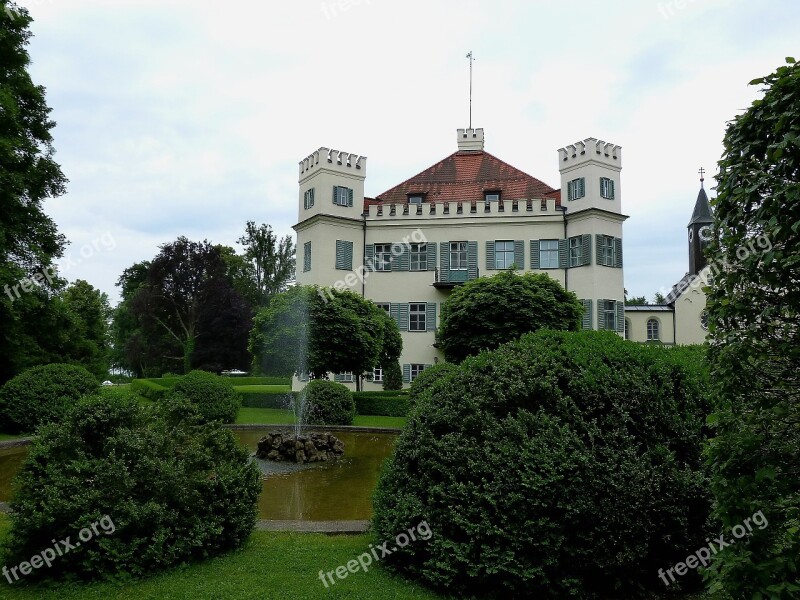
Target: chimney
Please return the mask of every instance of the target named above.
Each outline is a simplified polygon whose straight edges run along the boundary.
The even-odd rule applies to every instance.
[[[484,147],[484,132],[483,128],[477,128],[475,129],[470,128],[466,129],[457,129],[457,135],[458,151],[483,151]]]

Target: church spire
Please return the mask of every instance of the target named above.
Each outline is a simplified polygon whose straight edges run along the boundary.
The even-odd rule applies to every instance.
[[[706,193],[704,189],[704,176],[705,170],[701,167],[698,171],[700,175],[700,184],[701,186],[697,198],[692,216],[688,226],[689,227],[696,223],[709,224],[713,221],[710,204]]]
[[[710,225],[714,222],[708,197],[704,188],[704,174],[705,170],[701,167],[699,171],[700,175],[700,188],[690,222],[688,223],[689,265],[690,273],[697,274],[706,266],[707,261],[704,255],[704,249],[710,239]]]

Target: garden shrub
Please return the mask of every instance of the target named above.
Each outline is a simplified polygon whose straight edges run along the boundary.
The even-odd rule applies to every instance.
[[[664,590],[657,569],[669,568],[706,543],[710,502],[707,476],[702,457],[703,415],[707,409],[707,380],[698,363],[688,362],[686,353],[626,342],[613,333],[540,331],[475,357],[426,381],[397,444],[393,457],[387,462],[375,492],[373,526],[378,539],[390,539],[425,520],[434,531],[430,540],[413,542],[386,557],[387,564],[438,589],[458,596],[587,598],[605,594],[631,598],[644,587]],[[685,575],[682,584],[699,583],[697,575]]]
[[[408,415],[409,401],[408,394],[396,391],[382,392],[354,392],[353,397],[355,404],[357,414],[362,415],[395,416],[400,416],[404,417]]]
[[[200,414],[206,421],[219,421],[223,423],[231,423],[235,422],[240,404],[240,399],[229,379],[208,372],[196,370],[189,373],[181,378],[171,389],[167,397],[169,399],[184,398],[197,407]]]
[[[352,425],[355,412],[355,405],[352,393],[347,387],[341,384],[325,380],[313,380],[304,388],[306,393],[304,414],[307,423],[317,425]]]
[[[398,360],[392,360],[388,364],[384,369],[383,389],[386,391],[402,390],[403,386],[402,369]]]
[[[27,578],[82,579],[124,579],[131,576],[143,576],[184,562],[213,556],[243,544],[255,525],[261,480],[259,469],[248,460],[248,451],[238,445],[232,433],[217,423],[204,424],[196,408],[184,401],[142,406],[130,392],[115,390],[81,400],[63,422],[41,427],[16,480],[17,490],[11,504],[11,530],[7,540],[6,564],[18,564],[55,545],[52,540],[77,539],[81,530],[100,520],[102,528],[92,539],[54,559],[50,568],[35,569]]]
[[[66,364],[49,364],[28,369],[5,383],[0,391],[0,428],[9,433],[32,432],[41,424],[60,421],[80,397],[95,392],[98,388],[98,382],[93,375],[81,366]]]
[[[147,399],[155,401],[160,401],[166,396],[169,391],[169,388],[158,384],[151,380],[145,379],[136,379],[131,382],[129,390]]]
[[[427,368],[415,378],[410,387],[409,392],[409,402],[410,406],[414,406],[422,395],[429,391],[436,382],[442,378],[457,370],[457,364],[446,362],[442,362]]]

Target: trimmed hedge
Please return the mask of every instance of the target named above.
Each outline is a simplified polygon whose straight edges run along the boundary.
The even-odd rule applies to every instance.
[[[357,414],[362,415],[391,416],[396,416],[403,417],[407,416],[409,409],[409,398],[408,394],[401,394],[396,391],[383,392],[354,392],[353,397],[356,407]]]
[[[239,392],[242,399],[242,406],[250,408],[265,408],[288,409],[292,401],[297,398],[300,392]]]
[[[635,597],[644,588],[664,590],[657,571],[684,560],[690,549],[702,547],[713,527],[709,520],[710,500],[708,471],[701,453],[708,434],[703,422],[708,410],[709,379],[699,352],[633,344],[610,332],[564,332],[542,331],[465,360],[457,369],[445,369],[418,399],[382,473],[374,495],[373,531],[378,539],[390,539],[424,520],[432,526],[433,537],[398,549],[385,559],[385,564],[457,597],[531,597],[552,598]],[[699,585],[699,577],[693,572],[682,579],[681,586]]]
[[[184,376],[169,392],[168,399],[184,398],[197,407],[200,414],[207,422],[220,421],[224,423],[234,423],[240,406],[240,398],[228,380],[210,372],[195,370]]]
[[[136,379],[131,382],[129,389],[133,392],[150,400],[159,401],[163,399],[166,394],[170,391],[170,388],[159,385],[152,380],[146,379]]]
[[[352,425],[355,412],[355,405],[351,391],[344,385],[326,380],[314,380],[307,385],[304,391],[306,395],[304,409],[305,422],[312,425]]]

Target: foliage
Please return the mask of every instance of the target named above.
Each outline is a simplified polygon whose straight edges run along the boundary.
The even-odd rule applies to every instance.
[[[781,599],[796,598],[800,590],[800,494],[797,483],[800,476],[800,328],[800,277],[798,273],[800,225],[800,64],[789,58],[786,65],[750,83],[764,85],[764,95],[730,123],[726,131],[714,207],[714,235],[707,253],[714,272],[708,303],[714,381],[718,383],[716,413],[708,420],[717,428],[708,455],[712,465],[715,514],[725,528],[734,527],[761,509],[770,525],[718,554],[708,574],[712,591],[722,590],[734,597]]]
[[[158,384],[151,380],[143,379],[134,379],[131,383],[129,388],[132,392],[150,400],[157,401],[164,399],[169,392],[169,388]]]
[[[315,380],[308,383],[305,389],[305,402],[304,415],[306,423],[316,425],[352,425],[355,412],[355,405],[351,391],[344,385],[325,380]]]
[[[635,296],[637,297],[625,298],[625,305],[632,306],[640,306],[649,304],[645,296]]]
[[[357,415],[368,415],[391,416],[405,417],[408,413],[409,407],[409,398],[407,394],[391,392],[355,392],[353,395]]]
[[[50,362],[61,362],[63,355],[58,342],[62,341],[63,306],[53,302],[53,296],[65,283],[58,276],[54,261],[63,255],[66,239],[57,230],[56,224],[43,210],[43,201],[63,195],[67,181],[55,159],[51,131],[56,123],[50,119],[51,109],[47,106],[44,87],[34,84],[29,73],[30,59],[27,49],[32,34],[29,28],[32,20],[27,9],[2,0],[0,4],[0,135],[0,293],[0,321],[3,330],[0,336],[0,384],[29,367]]]
[[[172,400],[179,398],[185,399],[197,408],[198,413],[206,422],[217,421],[224,423],[234,423],[240,404],[240,399],[229,380],[208,372],[196,370],[189,373],[181,378],[170,390],[167,399]]]
[[[82,400],[62,423],[41,427],[17,480],[18,489],[11,505],[12,528],[7,544],[6,564],[18,564],[54,545],[51,540],[76,539],[80,530],[108,516],[102,529],[91,539],[54,560],[50,568],[34,570],[28,578],[118,579],[127,576],[143,576],[192,560],[213,556],[243,544],[255,526],[257,498],[261,488],[261,475],[230,432],[217,423],[203,425],[195,409],[184,402],[142,407],[130,394],[117,390],[114,398],[105,395]]]
[[[664,295],[657,291],[654,295],[653,299],[652,304],[658,305],[662,305],[666,303],[666,299]]]
[[[70,353],[71,360],[83,366],[99,379],[107,378],[109,369],[110,341],[109,321],[112,313],[107,296],[83,280],[77,280],[65,289],[62,296],[67,309],[71,316],[70,338],[73,342],[73,349]]]
[[[468,356],[477,354],[482,350],[493,349],[526,333],[540,329],[577,330],[584,310],[574,293],[566,291],[561,285],[546,274],[526,273],[521,275],[511,271],[504,271],[494,276],[480,278],[466,283],[454,289],[448,299],[442,303],[440,325],[436,338],[448,361],[460,362]]]
[[[399,360],[395,360],[388,363],[389,364],[383,368],[383,390],[389,391],[396,390],[401,390],[403,386],[402,371]]]
[[[254,321],[254,327],[250,337],[249,348],[254,357],[256,368],[268,375],[285,375],[305,371],[319,375],[344,372],[360,374],[371,371],[382,357],[386,360],[397,357],[402,349],[402,342],[395,322],[373,303],[352,292],[306,286],[297,286],[274,297],[268,306],[260,310]]]
[[[298,396],[300,392],[285,391],[280,392],[241,392],[242,406],[250,408],[274,408],[276,409],[289,407]]]
[[[245,234],[237,242],[245,247],[244,258],[248,263],[254,282],[257,295],[257,306],[266,306],[273,296],[286,290],[295,277],[295,250],[292,237],[288,235],[278,240],[270,225],[264,223],[257,227],[253,221],[247,221]]]
[[[630,344],[611,332],[567,332],[541,331],[464,361],[458,368],[444,368],[420,395],[375,492],[373,527],[379,539],[388,539],[425,519],[434,531],[429,542],[416,542],[391,554],[385,561],[398,570],[458,596],[579,598],[612,593],[614,597],[632,597],[644,586],[664,589],[656,571],[685,559],[687,551],[705,545],[710,500],[702,455],[704,415],[707,409],[707,375],[697,363],[698,349],[674,353],[670,348]]]
[[[60,364],[50,364],[29,369],[5,383],[0,391],[0,414],[4,428],[8,433],[25,432],[34,432],[39,425],[62,420],[71,409],[78,399],[97,390],[98,382],[85,368],[76,365]]]
[[[439,380],[446,377],[458,368],[456,364],[447,362],[443,362],[427,368],[415,378],[410,387],[409,392],[409,402],[410,406],[415,406],[422,395],[432,388]]]

